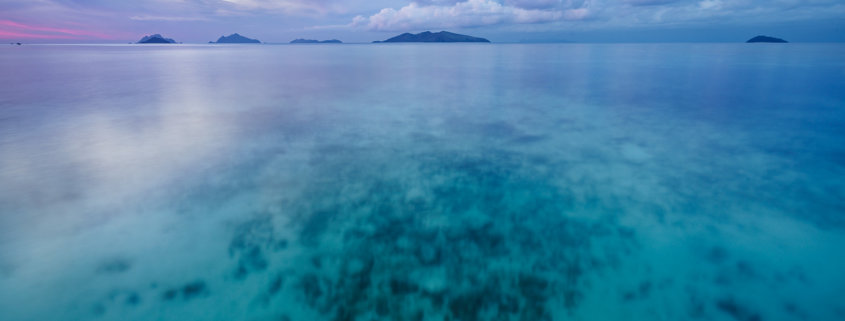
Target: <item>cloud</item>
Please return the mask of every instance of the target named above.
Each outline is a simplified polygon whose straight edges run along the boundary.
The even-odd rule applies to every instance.
[[[571,3],[567,4],[567,1],[555,0],[505,0],[504,3],[505,5],[512,6],[517,8],[532,9],[550,9],[558,7],[562,4],[566,6],[571,6]]]
[[[143,15],[138,16],[133,16],[129,17],[130,20],[141,21],[172,21],[170,22],[179,21],[209,21],[212,19],[205,17],[191,17],[169,16],[159,16]]]
[[[332,11],[336,11],[340,7],[338,1],[328,0],[219,0],[219,7],[228,7],[231,9],[247,11],[265,11],[267,10],[288,13],[306,13],[323,14]]]
[[[77,37],[68,35],[49,35],[33,33],[0,30],[0,39],[8,40],[35,39],[44,39],[48,40],[53,39],[63,39],[65,40],[78,39]]]
[[[719,0],[707,0],[699,2],[699,7],[702,9],[706,10],[717,9],[715,10],[721,9],[723,3]]]
[[[623,0],[624,3],[634,6],[646,6],[661,5],[678,2],[682,0]]]
[[[833,18],[844,12],[845,4],[838,0],[603,0],[413,0],[401,8],[386,7],[373,14],[356,16],[351,23],[344,26],[376,31],[409,31],[425,29],[451,28],[530,24],[538,25],[534,29],[560,30],[564,26],[577,24],[579,29],[596,28],[621,28],[641,26],[674,25],[696,25],[742,23],[771,23],[819,18]]]
[[[438,28],[449,28],[472,27],[505,24],[528,24],[549,22],[563,20],[583,20],[589,18],[591,13],[590,8],[591,0],[581,1],[514,0],[502,2],[491,0],[442,1],[430,0],[422,2],[413,2],[399,9],[386,8],[368,17],[358,16],[353,19],[352,26],[379,31],[399,31]]]

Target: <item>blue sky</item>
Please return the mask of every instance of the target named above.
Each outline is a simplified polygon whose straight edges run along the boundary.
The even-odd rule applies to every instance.
[[[606,42],[743,41],[757,34],[779,36],[795,42],[845,42],[845,1],[841,0],[414,0],[143,0],[125,1],[103,0],[0,0],[0,39],[6,41],[49,42],[134,42],[146,34],[159,33],[186,43],[203,43],[234,32],[268,42],[286,42],[296,38],[339,39],[349,42],[367,42],[384,39],[399,33],[446,30],[489,38],[495,42],[534,42],[557,41]]]

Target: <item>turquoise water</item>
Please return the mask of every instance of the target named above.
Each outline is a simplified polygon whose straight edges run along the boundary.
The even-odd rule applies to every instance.
[[[790,44],[786,45],[706,44],[410,45],[279,46],[0,46],[0,309],[4,320],[294,320],[843,320],[845,310],[845,129],[845,45]]]

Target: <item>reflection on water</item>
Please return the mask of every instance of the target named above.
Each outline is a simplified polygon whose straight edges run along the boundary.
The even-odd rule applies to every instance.
[[[839,320],[845,311],[835,294],[844,288],[843,236],[845,79],[840,45],[745,46],[741,45],[572,45],[220,46],[32,46],[0,49],[3,85],[0,89],[0,308],[10,320],[52,319],[99,320],[594,320],[598,319]]]

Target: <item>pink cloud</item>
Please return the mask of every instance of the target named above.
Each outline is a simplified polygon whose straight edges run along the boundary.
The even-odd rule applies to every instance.
[[[74,36],[50,35],[36,34],[29,33],[25,33],[10,31],[0,30],[0,39],[78,39]]]
[[[46,26],[41,26],[29,25],[7,20],[0,20],[0,37],[4,38],[37,39],[84,39],[88,38],[111,39],[116,39],[116,36],[99,32],[77,29],[58,28]]]

